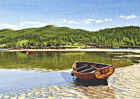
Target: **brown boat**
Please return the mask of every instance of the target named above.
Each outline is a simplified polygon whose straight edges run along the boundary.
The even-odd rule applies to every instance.
[[[72,67],[72,70],[71,75],[73,76],[75,75],[78,79],[91,80],[96,80],[103,79],[107,80],[108,77],[114,73],[114,69],[115,69],[114,65],[108,65],[99,63],[89,62],[75,62]]]

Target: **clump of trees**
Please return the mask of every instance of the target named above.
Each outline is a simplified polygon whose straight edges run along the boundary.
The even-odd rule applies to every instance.
[[[123,27],[107,28],[102,30],[96,31],[88,31],[80,29],[71,29],[67,27],[58,27],[49,25],[49,26],[42,27],[38,28],[31,28],[19,30],[15,30],[7,29],[0,30],[0,44],[9,47],[29,47],[33,46],[48,47],[54,46],[55,47],[64,46],[62,47],[69,46],[83,46],[85,42],[86,43],[102,43],[105,45],[91,45],[94,47],[113,47],[117,48],[124,47],[128,48],[129,47],[140,47],[140,27],[136,26],[127,26]]]

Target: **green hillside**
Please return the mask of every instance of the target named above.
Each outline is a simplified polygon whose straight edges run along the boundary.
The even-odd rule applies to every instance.
[[[60,27],[53,25],[48,25],[48,26],[37,28],[31,28],[19,30],[4,29],[0,30],[0,45],[4,47],[4,46],[9,47],[29,47],[34,46],[47,47],[54,46],[54,47],[58,46],[63,47],[71,46],[75,46],[84,47],[86,43],[87,45],[85,46],[100,47],[140,47],[140,27],[136,26],[117,27],[113,28],[107,28],[102,30],[96,31],[88,31],[80,29],[72,29],[68,27]]]

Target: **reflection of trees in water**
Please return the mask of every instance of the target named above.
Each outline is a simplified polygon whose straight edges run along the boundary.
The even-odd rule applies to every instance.
[[[133,64],[134,63],[139,63],[138,59],[139,61],[140,59],[140,57],[128,57],[127,59],[131,60]]]
[[[36,54],[29,55],[25,53],[17,52],[0,52],[0,61],[2,66],[6,66],[8,68],[20,68],[21,65],[21,68],[26,67],[32,66],[32,68],[37,68],[54,69],[71,69],[72,65],[75,61],[84,61],[97,62],[109,64],[114,64],[114,66],[117,62],[115,61],[112,61],[112,57],[111,55],[106,53],[107,52],[36,52]],[[119,64],[127,63],[124,61],[120,61],[122,62],[118,62]],[[134,60],[137,58],[133,58]]]

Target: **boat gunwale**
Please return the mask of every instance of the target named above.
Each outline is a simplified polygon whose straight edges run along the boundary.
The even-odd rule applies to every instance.
[[[99,64],[108,65],[108,66],[100,68],[99,70],[95,70],[93,73],[93,71],[84,73],[78,72],[73,69],[74,65],[78,62],[86,62],[84,61],[75,61],[73,65],[72,66],[72,71],[80,74],[95,74],[99,72],[101,70],[105,68],[110,67],[114,68],[116,66],[108,64],[98,63]],[[93,62],[85,61],[88,63],[96,63],[98,62]]]

